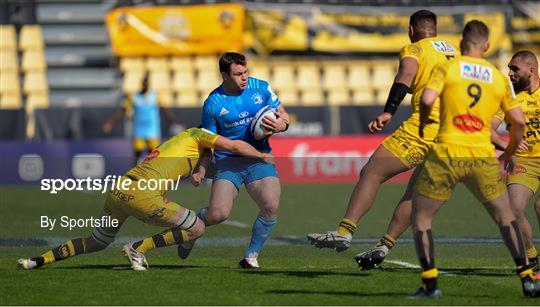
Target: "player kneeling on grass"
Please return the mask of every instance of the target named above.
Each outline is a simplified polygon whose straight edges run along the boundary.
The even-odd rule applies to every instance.
[[[167,191],[173,188],[178,180],[188,177],[196,166],[203,152],[206,148],[230,151],[237,155],[263,159],[272,163],[272,158],[269,154],[261,153],[247,143],[239,140],[233,140],[211,133],[199,128],[191,128],[175,136],[161,145],[150,153],[143,162],[128,171],[120,180],[131,180],[126,190],[113,190],[108,194],[102,214],[118,221],[118,226],[105,228],[95,227],[89,237],[73,239],[32,259],[18,259],[18,266],[25,269],[32,269],[77,255],[89,253],[102,250],[114,241],[116,235],[128,217],[133,216],[147,224],[169,228],[164,232],[154,235],[143,240],[125,245],[122,249],[131,264],[131,268],[135,270],[146,270],[148,264],[145,257],[145,253],[153,249],[168,246],[175,245],[194,240],[204,234],[205,224],[197,217],[195,212],[168,200],[164,196]],[[137,180],[153,180],[167,181],[173,184],[164,184],[155,190],[140,190]]]

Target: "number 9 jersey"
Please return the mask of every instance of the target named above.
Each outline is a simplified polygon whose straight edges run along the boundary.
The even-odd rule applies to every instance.
[[[462,145],[468,147],[491,146],[490,135],[490,126],[491,120],[500,108],[504,111],[519,107],[519,103],[513,100],[514,93],[509,79],[505,76],[494,66],[484,59],[463,56],[440,64],[434,69],[426,87],[438,91],[440,98],[440,126],[437,138],[439,143]]]

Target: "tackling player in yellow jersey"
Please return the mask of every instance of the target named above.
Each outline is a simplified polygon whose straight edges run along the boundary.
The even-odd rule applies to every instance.
[[[32,269],[77,255],[89,253],[102,250],[114,241],[116,235],[127,218],[132,216],[148,224],[169,228],[165,231],[140,241],[125,245],[123,249],[131,264],[133,270],[145,270],[148,265],[144,254],[152,249],[179,244],[196,239],[204,233],[205,227],[204,223],[197,217],[195,212],[169,200],[164,197],[165,193],[173,187],[177,180],[189,177],[206,148],[229,151],[237,155],[263,159],[271,162],[273,158],[268,154],[260,152],[247,143],[239,140],[233,140],[211,133],[199,128],[191,128],[175,136],[155,149],[138,165],[129,170],[120,180],[130,180],[127,189],[113,189],[108,193],[102,215],[118,221],[117,227],[95,227],[89,237],[73,239],[36,257],[28,259],[18,259],[18,266],[24,269]],[[158,190],[142,190],[137,182],[141,180],[149,182],[152,178],[173,184],[162,185]]]
[[[538,61],[534,53],[527,51],[520,51],[514,55],[508,65],[509,69],[509,75],[516,93],[515,99],[521,106],[525,115],[527,125],[522,142],[525,146],[516,153],[516,162],[512,172],[508,173],[507,186],[512,208],[516,216],[516,220],[523,234],[528,259],[530,263],[534,265],[534,270],[538,272],[538,253],[534,245],[532,228],[525,215],[525,210],[529,200],[538,189],[540,182],[540,80],[538,74]],[[503,148],[507,147],[505,142],[500,139],[495,131],[505,118],[503,112],[498,112],[492,122],[492,134],[496,141]],[[540,225],[540,199],[536,199],[535,208],[537,218]]]
[[[421,276],[424,286],[418,289],[412,298],[437,298],[442,295],[437,285],[438,271],[435,265],[433,236],[431,229],[433,219],[443,203],[449,199],[457,182],[464,182],[467,187],[484,206],[499,227],[502,237],[516,264],[516,271],[521,280],[523,293],[527,296],[540,296],[540,287],[533,278],[532,266],[528,263],[522,239],[522,235],[510,206],[508,195],[499,169],[499,165],[491,140],[490,122],[499,108],[503,110],[510,124],[510,141],[506,149],[499,159],[507,165],[518,148],[525,126],[525,119],[519,104],[513,98],[513,90],[507,78],[482,57],[489,47],[489,30],[485,24],[476,20],[466,23],[460,45],[463,56],[438,65],[433,71],[429,81],[422,95],[420,126],[419,135],[424,135],[423,130],[430,118],[431,112],[436,100],[440,97],[440,127],[437,137],[437,141],[430,150],[415,184],[412,207],[412,220],[413,234],[417,255],[422,268]]]
[[[438,131],[438,108],[437,104],[431,117],[432,123],[425,128],[425,138],[418,137],[420,95],[425,86],[434,67],[441,62],[446,62],[460,53],[449,43],[437,38],[437,19],[435,14],[427,10],[420,10],[411,15],[409,29],[410,44],[402,48],[400,55],[400,64],[383,113],[370,123],[368,129],[373,133],[381,131],[385,125],[389,123],[402,100],[408,92],[412,92],[412,114],[410,118],[378,147],[360,173],[360,177],[350,198],[346,212],[336,231],[331,231],[322,234],[314,233],[308,235],[308,239],[318,248],[332,248],[338,251],[344,251],[349,247],[359,219],[364,216],[371,207],[381,184],[393,177],[417,166],[422,162]],[[356,255],[355,259],[362,269],[369,269],[381,263],[395,243],[397,238],[410,226],[412,186],[420,168],[417,168],[409,182],[406,190],[395,210],[386,234],[380,240],[375,247],[366,252]]]

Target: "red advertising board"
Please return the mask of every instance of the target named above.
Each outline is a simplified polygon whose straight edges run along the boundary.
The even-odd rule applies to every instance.
[[[384,140],[385,136],[364,136],[313,137],[307,138],[281,138],[275,137],[271,139],[271,144],[282,183],[312,183],[316,184],[333,183],[353,183],[357,181],[362,168],[379,145]],[[411,172],[397,176],[393,181],[405,182],[409,177]]]

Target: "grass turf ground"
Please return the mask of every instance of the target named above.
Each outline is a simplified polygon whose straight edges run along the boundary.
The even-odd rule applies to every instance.
[[[406,298],[419,284],[418,270],[387,262],[382,268],[362,273],[351,260],[354,254],[370,246],[356,244],[346,252],[338,254],[329,250],[317,250],[305,245],[267,246],[260,258],[262,269],[257,271],[243,271],[235,267],[242,254],[243,246],[198,246],[187,261],[177,259],[175,247],[157,250],[147,254],[151,269],[147,272],[126,271],[127,264],[116,244],[103,252],[69,259],[41,269],[28,272],[14,269],[16,258],[38,255],[45,247],[14,247],[20,238],[67,238],[87,235],[90,229],[76,229],[71,231],[59,228],[49,231],[39,227],[40,216],[86,218],[99,212],[103,201],[103,195],[74,192],[50,195],[33,188],[3,187],[0,209],[1,226],[0,239],[0,305],[65,305],[69,304],[96,305],[380,305],[406,305],[429,304],[454,305],[537,305],[539,301],[522,298],[519,281],[512,271],[513,264],[502,244],[438,244],[436,248],[438,267],[449,274],[442,275],[440,281],[444,297],[441,301],[411,301]],[[333,229],[342,215],[351,189],[351,185],[333,185],[329,186],[284,186],[279,222],[273,235],[303,237],[307,233]],[[498,231],[482,208],[463,187],[459,187],[452,199],[440,212],[434,226],[434,237],[498,237]],[[355,238],[376,237],[384,232],[395,203],[401,196],[404,185],[386,185],[381,190],[375,206],[361,222]],[[185,187],[182,191],[171,193],[170,198],[195,209],[207,202],[209,189]],[[241,192],[231,218],[239,224],[250,225],[257,211],[245,192]],[[207,236],[220,245],[220,238],[233,238],[250,236],[250,228],[220,225],[208,228]],[[146,226],[132,219],[121,232],[120,237],[143,237],[158,232],[162,229]],[[397,244],[388,259],[417,264],[412,244]],[[532,207],[527,209],[529,217],[533,217]]]

